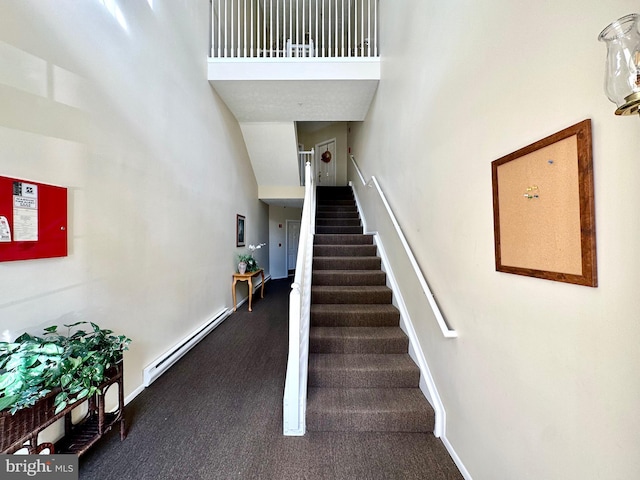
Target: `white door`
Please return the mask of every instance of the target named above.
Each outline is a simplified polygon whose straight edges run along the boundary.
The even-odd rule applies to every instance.
[[[336,140],[333,139],[316,145],[315,153],[315,169],[316,181],[318,186],[336,186],[336,164],[337,160],[336,149]]]
[[[286,220],[287,238],[287,270],[295,270],[298,248],[301,222],[294,220]]]

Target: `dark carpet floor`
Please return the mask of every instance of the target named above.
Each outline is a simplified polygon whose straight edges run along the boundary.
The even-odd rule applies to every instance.
[[[282,436],[282,396],[286,367],[289,280],[277,280],[266,283],[264,300],[254,295],[253,312],[248,312],[246,303],[127,406],[126,415],[129,431],[127,439],[121,443],[117,431],[111,432],[80,459],[80,480],[240,479],[427,479],[458,479],[462,478],[441,442],[430,433],[367,433],[313,432],[301,437]]]

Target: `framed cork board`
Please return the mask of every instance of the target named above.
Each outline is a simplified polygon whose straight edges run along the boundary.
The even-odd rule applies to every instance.
[[[596,249],[591,121],[588,119],[492,162],[495,255],[496,271],[504,272],[593,287],[597,287]]]

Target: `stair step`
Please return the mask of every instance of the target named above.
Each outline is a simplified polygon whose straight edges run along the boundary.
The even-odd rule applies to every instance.
[[[316,327],[395,327],[399,326],[400,315],[399,311],[395,306],[388,304],[373,305],[353,304],[322,304],[318,305],[311,305],[311,326]]]
[[[418,388],[420,379],[420,371],[409,355],[405,354],[310,354],[309,359],[309,376],[308,385],[312,387],[343,388]]]
[[[386,276],[385,272],[378,270],[317,270],[312,273],[312,285],[317,286],[369,286],[376,285],[380,286],[386,284]]]
[[[333,270],[342,269],[365,270],[381,270],[381,259],[378,257],[326,257],[322,256],[318,257],[313,256],[313,270]]]
[[[373,235],[355,234],[319,234],[314,235],[314,245],[352,245],[373,244]]]
[[[392,302],[392,290],[385,285],[363,286],[311,286],[311,300],[312,304],[389,304]]]
[[[343,206],[318,206],[316,212],[316,218],[337,216],[342,215],[347,215],[352,217],[354,214],[359,216],[357,208],[355,204],[351,206],[341,205]]]
[[[313,251],[313,255],[318,257],[323,256],[331,257],[332,256],[338,257],[349,256],[364,256],[375,257],[377,253],[377,246],[373,245],[315,245]]]
[[[323,226],[336,226],[340,227],[347,226],[353,226],[357,227],[361,225],[359,218],[316,218],[316,227]]]
[[[316,226],[316,232],[322,234],[360,234],[364,232],[362,226]]]
[[[428,432],[433,431],[435,420],[434,412],[419,389],[415,388],[382,389],[370,388],[343,389],[333,388],[312,388],[308,389],[306,424],[308,431],[361,431],[410,432]]]
[[[316,190],[316,195],[318,199],[322,199],[347,198],[353,198],[353,194],[351,186],[333,187],[326,187],[318,186]]]
[[[328,211],[316,210],[316,220],[328,218],[334,219],[337,218],[355,218],[359,219],[360,218],[357,210],[353,209],[347,210],[336,210]]]
[[[322,207],[344,206],[348,206],[355,205],[355,200],[351,197],[346,197],[342,198],[335,198],[330,199],[318,198],[317,199],[316,205]]]
[[[310,327],[309,353],[354,353],[400,354],[408,352],[408,338],[399,327]]]

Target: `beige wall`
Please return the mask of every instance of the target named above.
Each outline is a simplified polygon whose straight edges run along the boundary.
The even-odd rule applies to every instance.
[[[640,176],[640,125],[637,118],[616,118],[602,88],[605,47],[596,40],[598,33],[611,21],[638,8],[631,0],[534,2],[490,0],[482,3],[461,1],[429,2],[414,0],[401,7],[394,2],[381,2],[382,78],[371,112],[363,124],[351,124],[350,146],[367,178],[375,174],[388,198],[449,323],[461,336],[457,339],[444,339],[428,314],[413,319],[447,412],[447,438],[475,480],[636,478],[640,469],[639,367],[640,363],[640,296],[636,293],[640,282],[640,218],[634,201]],[[490,162],[586,118],[592,118],[593,129],[599,288],[590,288],[495,272]]]
[[[34,326],[88,319],[134,339],[126,358],[126,395],[141,385],[143,368],[160,354],[223,308],[231,306],[230,277],[236,263],[235,226],[237,212],[247,218],[247,244],[268,241],[268,207],[257,199],[257,187],[237,122],[212,90],[206,78],[209,2],[205,0],[183,2],[163,1],[107,2],[121,10],[113,15],[100,2],[9,0],[0,2],[0,130],[0,174],[64,186],[69,189],[69,255],[65,258],[1,263],[0,268],[0,332],[18,332]],[[268,264],[267,250],[261,263]]]
[[[336,185],[340,186],[347,184],[346,174],[347,170],[347,160],[348,156],[347,145],[347,122],[334,122],[323,128],[309,132],[304,132],[298,131],[298,142],[304,145],[305,150],[309,150],[318,144],[327,140],[336,139]]]

